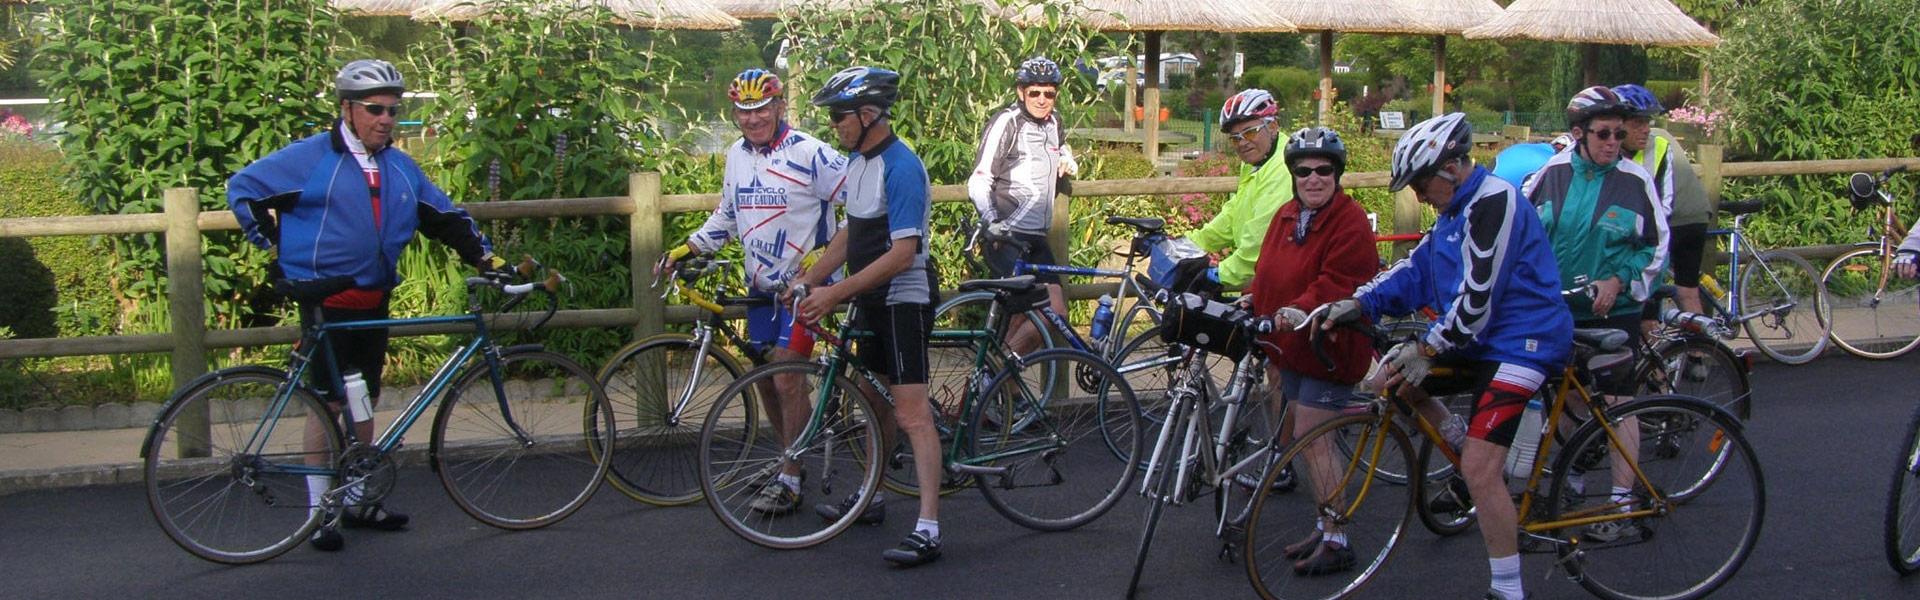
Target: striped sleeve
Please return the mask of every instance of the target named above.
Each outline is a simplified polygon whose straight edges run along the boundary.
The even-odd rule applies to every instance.
[[[1465,232],[1461,239],[1464,275],[1450,308],[1427,334],[1426,343],[1441,352],[1468,345],[1477,340],[1494,318],[1494,299],[1510,277],[1508,272],[1509,251],[1519,209],[1517,195],[1510,193],[1479,197],[1463,209]]]

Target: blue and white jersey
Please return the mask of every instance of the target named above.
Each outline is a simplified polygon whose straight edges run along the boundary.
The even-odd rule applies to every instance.
[[[931,192],[930,179],[922,161],[906,144],[891,136],[873,150],[857,154],[849,163],[843,190],[848,233],[847,266],[849,273],[856,273],[884,255],[897,243],[916,244],[914,263],[886,284],[861,293],[856,301],[900,304],[932,302],[928,244]]]
[[[702,227],[690,236],[688,242],[702,253],[716,252],[731,239],[740,238],[746,257],[744,270],[749,288],[769,292],[798,274],[805,254],[829,242],[837,229],[830,204],[836,200],[848,161],[846,157],[815,137],[783,127],[772,145],[760,148],[742,138],[728,148],[720,203]]]

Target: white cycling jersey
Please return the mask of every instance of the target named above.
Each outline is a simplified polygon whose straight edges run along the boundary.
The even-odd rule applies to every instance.
[[[772,146],[758,147],[741,138],[728,148],[720,204],[701,228],[689,236],[688,243],[703,254],[717,251],[731,239],[740,238],[746,254],[745,272],[749,288],[770,292],[799,272],[805,254],[829,242],[838,227],[830,205],[845,202],[841,191],[849,159],[821,140],[783,125]]]

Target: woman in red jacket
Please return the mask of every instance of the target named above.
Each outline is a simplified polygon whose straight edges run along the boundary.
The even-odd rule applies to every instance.
[[[1308,331],[1293,332],[1292,327],[1305,323],[1307,311],[1324,304],[1349,297],[1378,272],[1379,260],[1375,237],[1363,208],[1343,191],[1339,181],[1346,165],[1347,151],[1338,134],[1324,127],[1310,127],[1294,133],[1285,145],[1284,160],[1292,176],[1294,200],[1281,207],[1269,225],[1248,290],[1257,314],[1272,314],[1277,328],[1266,340],[1278,348],[1277,354],[1270,347],[1269,380],[1278,382],[1280,394],[1294,406],[1291,439],[1336,416],[1353,395],[1353,387],[1367,375],[1374,350],[1356,331],[1338,330],[1318,334],[1331,336],[1326,347],[1334,366],[1330,369],[1312,353]],[[1354,568],[1354,555],[1338,527],[1322,522],[1316,533],[1284,549],[1297,574],[1314,576]],[[1331,448],[1308,448],[1305,454],[1308,479],[1317,488],[1333,478],[1313,476],[1333,469]],[[1326,496],[1327,490],[1315,489],[1316,495]]]

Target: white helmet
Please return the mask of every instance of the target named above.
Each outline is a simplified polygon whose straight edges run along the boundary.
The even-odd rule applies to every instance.
[[[376,59],[359,59],[348,63],[336,75],[336,95],[342,99],[356,99],[380,93],[402,94],[405,90],[405,83],[399,71],[391,64],[385,61]]]
[[[1398,141],[1392,154],[1390,190],[1396,192],[1404,188],[1416,177],[1432,171],[1446,161],[1467,155],[1472,147],[1472,130],[1465,113],[1455,112],[1420,122],[1408,130]]]
[[[1251,88],[1237,93],[1226,99],[1221,110],[1220,127],[1223,132],[1229,132],[1232,125],[1248,120],[1272,118],[1278,114],[1278,104],[1273,95],[1264,89]]]

